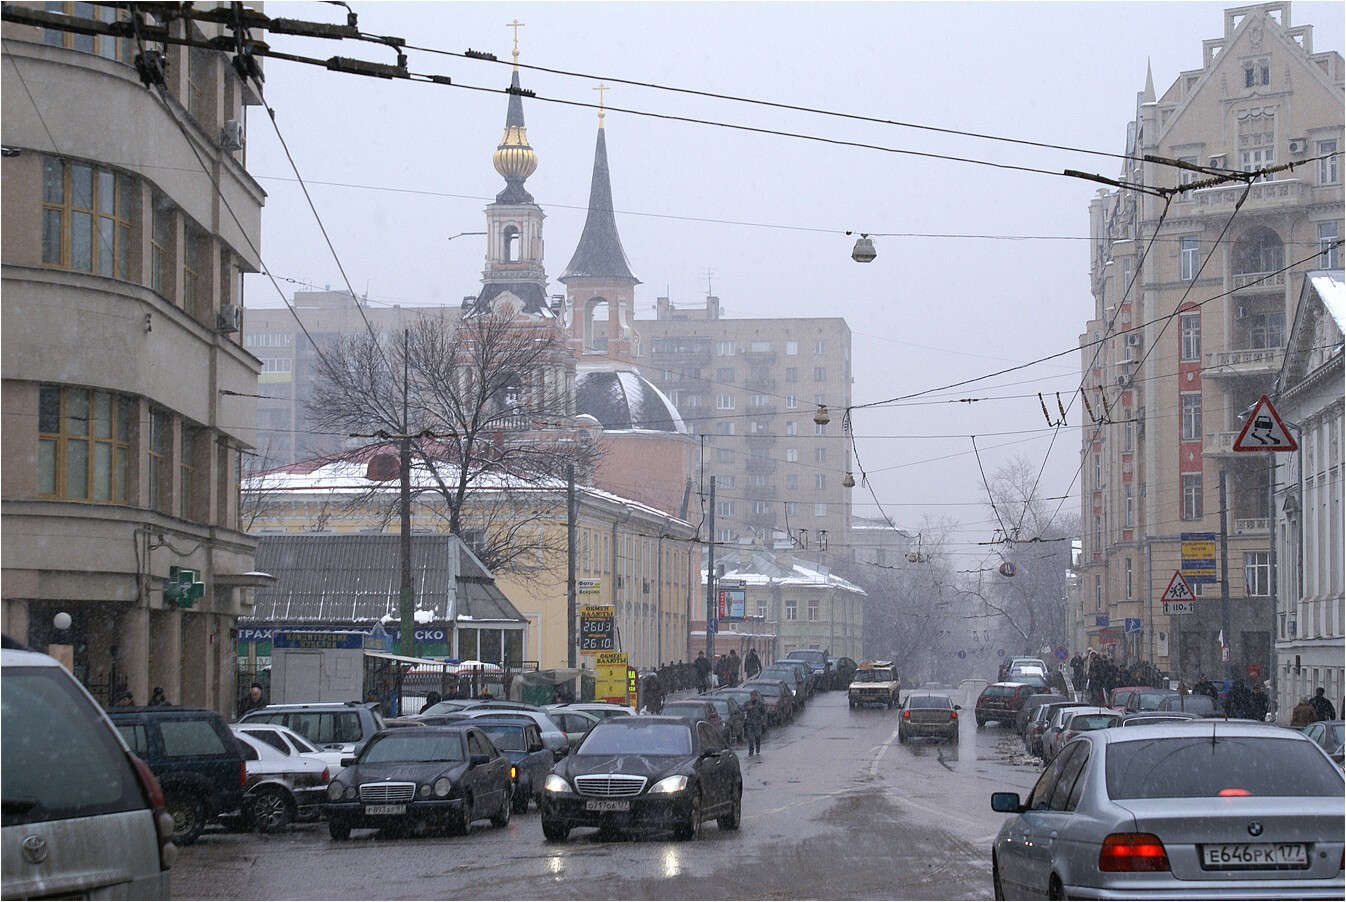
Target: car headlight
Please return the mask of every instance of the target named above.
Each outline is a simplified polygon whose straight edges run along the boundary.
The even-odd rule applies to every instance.
[[[349,800],[357,798],[358,791],[356,786],[353,785],[346,788],[345,793],[345,798]]]
[[[341,782],[333,780],[327,787],[327,794],[330,801],[335,802],[340,800],[346,788]]]
[[[544,782],[544,791],[554,793],[570,793],[572,790],[568,782],[563,778],[556,774],[548,774]]]
[[[433,787],[433,791],[436,797],[440,798],[444,798],[448,796],[452,790],[452,781],[445,777],[441,777],[434,782]]]
[[[433,790],[429,784],[421,784],[418,790],[418,794],[423,798],[428,798]]]
[[[649,791],[651,794],[660,793],[675,793],[680,792],[686,789],[688,782],[687,776],[683,775],[675,775],[664,779],[653,785]]]

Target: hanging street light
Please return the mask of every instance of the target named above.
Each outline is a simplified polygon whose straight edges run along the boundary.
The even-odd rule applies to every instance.
[[[830,413],[825,404],[819,404],[818,408],[813,417],[814,424],[822,425],[826,425],[831,421]]]

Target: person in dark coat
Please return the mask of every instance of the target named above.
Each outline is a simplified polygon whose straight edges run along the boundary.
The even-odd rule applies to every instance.
[[[753,679],[762,669],[761,661],[754,647],[750,648],[746,654],[743,661],[743,670],[748,680]]]
[[[745,733],[749,756],[760,755],[761,739],[766,726],[767,713],[764,702],[757,691],[753,690],[744,707],[745,723]]]
[[[652,671],[645,676],[643,689],[646,709],[653,714],[661,713],[663,707],[665,694],[662,684],[656,672]]]
[[[728,656],[726,660],[726,668],[728,680],[727,685],[731,687],[739,685],[740,671],[741,660],[738,655],[736,649],[731,648]]]
[[[253,682],[247,694],[240,700],[238,712],[240,717],[250,711],[263,707],[267,704],[261,684],[257,682]]]
[[[1252,702],[1251,694],[1242,679],[1235,679],[1227,694],[1225,702],[1226,712],[1230,718],[1245,719],[1250,717]]]
[[[152,695],[148,704],[151,706],[166,706],[170,704],[166,697],[164,690],[160,687],[156,686],[153,690]]]
[[[699,693],[704,693],[710,689],[710,678],[712,667],[711,663],[706,657],[704,651],[699,651],[694,664],[697,688]]]
[[[1325,691],[1324,687],[1318,687],[1314,695],[1309,701],[1309,706],[1313,709],[1316,721],[1336,720],[1336,713],[1332,704],[1325,696]]]

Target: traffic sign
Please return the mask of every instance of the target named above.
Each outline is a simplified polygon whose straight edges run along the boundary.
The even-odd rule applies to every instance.
[[[1257,404],[1253,409],[1233,446],[1235,452],[1296,451],[1298,447],[1267,396],[1263,394]]]
[[[1163,601],[1163,613],[1167,615],[1190,614],[1195,613],[1196,605],[1194,601]]]
[[[1059,661],[1066,661],[1070,655],[1066,646],[1058,646],[1054,651],[1054,657]]]
[[[1098,627],[1105,627],[1109,626],[1110,620],[1108,615],[1104,614],[1095,615],[1095,625]]]
[[[1140,618],[1124,618],[1124,632],[1129,634],[1140,633],[1142,630],[1142,622]]]
[[[961,660],[966,659],[967,655],[967,651],[961,649],[956,652],[956,656]]]
[[[1181,571],[1175,571],[1166,589],[1160,599],[1165,602],[1181,602],[1194,600],[1195,596]]]
[[[1009,561],[1005,561],[998,567],[998,571],[1002,576],[1009,577],[1015,576],[1017,572],[1017,568],[1014,562]]]

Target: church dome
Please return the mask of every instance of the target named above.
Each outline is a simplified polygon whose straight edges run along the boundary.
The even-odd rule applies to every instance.
[[[687,427],[670,399],[651,383],[632,370],[593,369],[579,372],[576,381],[576,413],[589,415],[598,420],[605,430],[643,431],[687,434]]]

